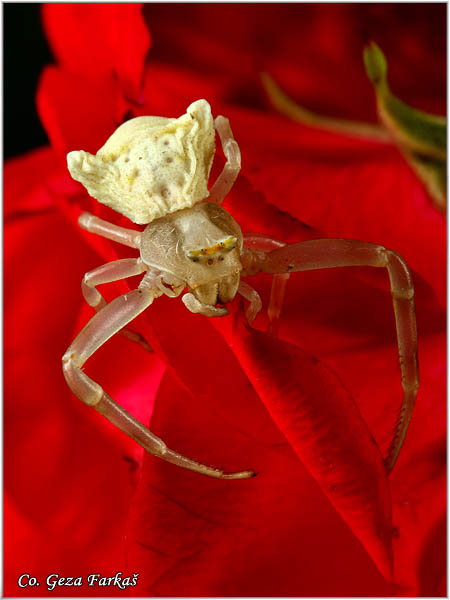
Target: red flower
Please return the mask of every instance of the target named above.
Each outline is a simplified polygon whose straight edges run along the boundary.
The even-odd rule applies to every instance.
[[[444,412],[445,358],[445,223],[393,145],[344,138],[293,124],[266,107],[257,71],[270,70],[292,95],[325,111],[362,119],[374,116],[370,85],[364,78],[361,56],[363,35],[369,33],[381,43],[387,23],[397,32],[383,45],[406,99],[425,108],[442,107],[443,61],[434,58],[444,37],[435,34],[443,9],[438,5],[408,7],[409,23],[404,25],[404,9],[394,5],[176,5],[109,5],[45,4],[44,23],[59,64],[45,69],[38,92],[38,109],[53,146],[10,162],[5,173],[6,336],[5,341],[5,594],[47,596],[46,575],[84,576],[84,587],[58,587],[58,595],[123,595],[116,587],[87,587],[87,574],[139,573],[138,586],[127,589],[131,595],[188,596],[321,596],[445,595],[445,417]],[[296,274],[290,278],[278,339],[268,336],[265,311],[246,329],[239,300],[232,302],[230,317],[211,319],[189,313],[179,301],[161,297],[135,323],[156,351],[152,355],[116,335],[87,365],[87,370],[115,399],[143,421],[173,449],[231,471],[252,468],[260,473],[255,479],[233,482],[210,480],[149,456],[101,417],[75,399],[66,386],[60,368],[60,356],[93,311],[83,303],[79,288],[83,273],[108,260],[133,254],[77,228],[81,208],[123,225],[127,221],[89,198],[65,170],[64,153],[75,148],[96,151],[122,120],[142,114],[181,115],[189,103],[203,96],[211,102],[214,114],[228,115],[243,155],[243,172],[225,204],[244,230],[263,232],[290,243],[317,237],[349,237],[382,244],[400,252],[412,268],[415,283],[422,383],[412,423],[398,464],[388,481],[381,466],[401,397],[392,304],[385,274],[361,268]],[[317,460],[333,460],[333,485],[326,489]],[[252,280],[267,307],[271,278],[259,275]],[[16,580],[25,571],[39,579],[40,587],[19,588]],[[108,300],[127,290],[128,281],[104,289]],[[343,488],[350,472],[353,488]]]

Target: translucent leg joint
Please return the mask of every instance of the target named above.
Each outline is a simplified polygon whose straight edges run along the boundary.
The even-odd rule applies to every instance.
[[[228,119],[222,116],[218,116],[215,120],[214,124],[220,138],[225,157],[227,161],[222,172],[214,184],[210,191],[210,195],[208,201],[220,204],[229,192],[237,177],[241,167],[241,153],[238,145],[234,138]]]
[[[103,392],[101,386],[96,383],[87,376],[74,362],[74,357],[67,353],[63,356],[63,371],[67,384],[76,396],[86,404],[90,406],[94,406],[98,404],[102,398]]]
[[[246,311],[246,317],[250,326],[262,308],[262,303],[261,299],[259,295],[250,285],[245,282],[241,281],[239,285],[238,291],[244,298],[250,302],[250,304]]]
[[[182,296],[182,300],[188,310],[193,313],[198,313],[210,317],[215,317],[224,316],[228,314],[228,310],[225,308],[220,308],[210,305],[204,304],[197,299],[192,293],[187,293]]]

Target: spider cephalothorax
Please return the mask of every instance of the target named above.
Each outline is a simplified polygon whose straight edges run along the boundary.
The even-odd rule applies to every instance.
[[[141,235],[141,256],[143,261],[151,267],[165,273],[169,273],[187,285],[188,293],[182,298],[187,307],[194,312],[207,312],[211,315],[228,313],[225,308],[212,309],[218,302],[224,304],[232,300],[237,293],[242,267],[240,257],[243,247],[243,237],[238,225],[228,212],[218,205],[206,201],[189,209],[182,210],[161,218],[149,224]]]
[[[222,316],[228,312],[225,305],[239,293],[248,300],[247,317],[250,323],[261,308],[261,300],[257,292],[241,279],[241,275],[253,275],[260,271],[274,274],[272,294],[268,312],[272,323],[279,319],[286,281],[291,272],[325,268],[366,265],[386,268],[389,274],[395,312],[404,397],[394,436],[385,462],[388,473],[396,461],[410,421],[418,387],[417,342],[412,280],[405,261],[395,252],[371,243],[337,239],[314,240],[288,245],[261,234],[243,234],[233,217],[220,206],[240,171],[240,151],[231,131],[228,120],[220,116],[213,121],[209,104],[203,99],[188,106],[186,114],[177,119],[157,117],[139,117],[122,124],[95,156],[83,151],[71,152],[68,156],[68,166],[72,176],[83,184],[91,195],[137,223],[146,225],[143,232],[116,226],[86,213],[80,216],[79,225],[87,230],[139,250],[141,257],[120,260],[101,266],[86,274],[82,284],[83,296],[98,312],[76,338],[63,356],[63,368],[67,383],[80,399],[94,407],[151,453],[170,462],[203,474],[224,479],[239,479],[254,476],[253,470],[228,474],[185,457],[175,452],[110,398],[103,389],[82,371],[83,364],[106,340],[119,331],[148,348],[146,341],[125,327],[163,293],[174,298],[184,292],[182,299],[188,310],[210,317]],[[144,273],[138,288],[107,304],[95,286]],[[215,149],[215,128],[218,132],[227,161],[221,174],[208,192],[208,180]]]

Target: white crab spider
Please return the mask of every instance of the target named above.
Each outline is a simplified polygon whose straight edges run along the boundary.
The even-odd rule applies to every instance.
[[[268,312],[272,323],[279,318],[286,280],[290,272],[345,266],[361,266],[386,267],[389,274],[396,321],[399,354],[404,395],[392,442],[386,460],[386,470],[390,472],[399,454],[411,417],[419,383],[417,360],[417,340],[412,281],[407,265],[399,255],[378,245],[351,240],[333,239],[313,240],[287,245],[260,234],[243,235],[238,224],[220,205],[232,186],[240,170],[241,160],[239,148],[226,118],[219,116],[213,121],[209,104],[203,99],[188,106],[186,114],[177,119],[157,117],[139,117],[122,124],[95,156],[83,151],[68,153],[68,167],[72,176],[83,184],[91,195],[137,223],[146,225],[143,232],[116,226],[87,213],[80,215],[79,223],[82,228],[140,251],[140,257],[118,260],[104,265],[86,274],[82,283],[82,291],[86,301],[98,311],[79,334],[63,356],[63,370],[68,385],[80,399],[100,412],[152,454],[177,465],[208,476],[225,479],[243,479],[256,474],[251,470],[229,473],[199,463],[168,448],[165,443],[123,409],[95,382],[82,371],[83,364],[107,340],[120,331],[145,346],[143,339],[125,327],[163,293],[174,298],[187,289],[181,299],[189,311],[211,317],[222,316],[228,312],[224,306],[239,293],[250,301],[247,316],[250,323],[261,309],[261,301],[257,292],[240,280],[241,276],[253,275],[261,271],[274,274],[274,283]],[[144,273],[138,288],[107,304],[95,286]],[[218,132],[227,161],[222,172],[208,193],[207,185],[215,148],[214,128]]]

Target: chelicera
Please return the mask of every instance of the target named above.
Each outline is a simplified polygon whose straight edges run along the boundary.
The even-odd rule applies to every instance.
[[[258,293],[240,278],[263,272],[274,274],[274,280],[268,313],[272,324],[279,318],[286,280],[291,272],[347,266],[385,267],[389,275],[396,322],[399,356],[404,394],[393,438],[385,461],[387,472],[391,471],[397,459],[409,425],[419,384],[413,283],[406,263],[396,252],[371,243],[340,239],[317,239],[288,245],[261,234],[244,234],[234,219],[221,205],[237,177],[241,166],[240,152],[227,119],[219,115],[213,122],[209,104],[203,99],[188,106],[187,113],[178,119],[155,117],[139,117],[122,124],[95,156],[82,151],[68,154],[68,166],[72,176],[83,184],[91,195],[137,223],[147,225],[142,232],[117,226],[84,212],[78,223],[84,229],[140,251],[139,258],[121,259],[101,266],[87,273],[82,281],[82,292],[85,299],[97,312],[78,335],[63,356],[63,370],[67,383],[78,398],[98,411],[152,454],[174,464],[208,476],[224,479],[242,479],[255,475],[251,470],[230,473],[199,463],[168,448],[164,442],[122,408],[96,383],[82,369],[87,359],[111,337],[120,331],[145,347],[145,341],[126,327],[129,323],[163,294],[173,297],[183,294],[182,300],[189,311],[211,317],[227,315],[226,305],[239,293],[248,300],[247,318],[250,323],[263,306]],[[95,286],[140,274],[144,274],[138,287],[107,304]],[[207,186],[215,149],[215,130],[219,134],[226,160],[223,170],[209,191]]]

